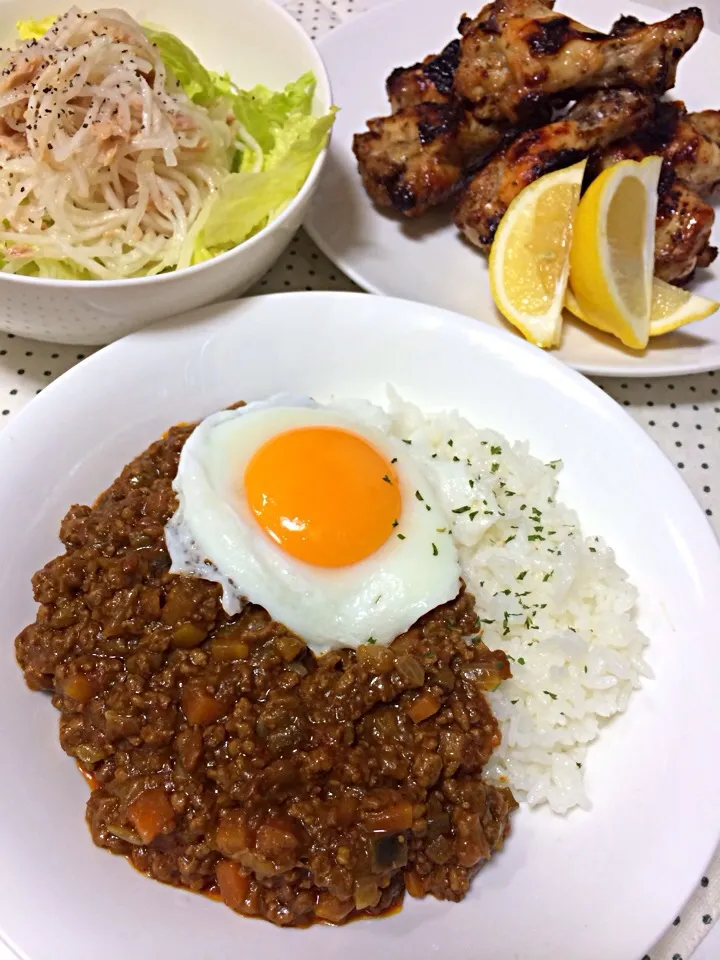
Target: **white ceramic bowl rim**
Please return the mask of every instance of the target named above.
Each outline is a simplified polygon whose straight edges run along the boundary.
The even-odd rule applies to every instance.
[[[267,232],[281,226],[313,188],[322,168],[328,148],[327,143],[316,159],[302,187],[277,218],[272,221],[255,234],[234,247],[203,262],[155,275],[107,280],[74,280],[26,276],[18,274],[0,272],[0,278],[4,281],[50,288],[75,289],[87,289],[89,283],[94,288],[108,289],[152,283],[167,282],[179,274],[198,273],[210,265],[229,259],[241,249],[252,247]],[[316,65],[314,72],[317,85],[316,89],[329,108],[332,103],[332,92],[328,74],[315,45],[301,26],[285,9],[271,0],[266,1],[306,45],[312,48]]]

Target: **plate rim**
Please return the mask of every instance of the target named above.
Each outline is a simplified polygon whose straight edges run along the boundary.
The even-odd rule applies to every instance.
[[[637,438],[643,437],[645,445],[664,461],[688,508],[692,510],[703,531],[703,549],[712,548],[716,566],[720,569],[720,546],[710,523],[683,477],[649,434],[614,400],[599,387],[556,357],[537,350],[532,345],[517,339],[510,332],[477,322],[471,318],[444,308],[394,297],[379,297],[381,301],[396,302],[439,316],[441,326],[447,323],[461,326],[472,338],[500,341],[507,352],[525,354],[533,366],[554,371],[592,398],[609,418],[624,425]],[[102,358],[107,361],[106,352],[121,349],[127,340],[142,344],[145,340],[168,336],[167,329],[195,319],[201,329],[203,320],[226,325],[242,323],[238,312],[259,303],[275,302],[282,296],[284,303],[301,300],[343,301],[369,295],[360,293],[339,291],[295,291],[288,293],[275,293],[229,301],[194,310],[179,317],[168,318],[106,346],[67,371],[27,404],[0,434],[0,456],[11,447],[14,437],[25,429],[25,421],[37,416],[47,404],[52,402],[57,389],[72,389],[73,379],[82,378],[87,370]],[[720,835],[720,819],[719,815],[716,836],[702,869],[709,863]],[[12,951],[14,947],[6,933],[0,929],[0,942],[6,942]],[[188,323],[180,328],[192,336],[193,325]],[[19,947],[16,955],[30,960]],[[680,908],[691,894],[692,890],[684,896]]]

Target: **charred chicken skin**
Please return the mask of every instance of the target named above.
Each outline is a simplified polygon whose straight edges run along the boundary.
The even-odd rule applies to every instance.
[[[720,111],[709,110],[698,113],[687,114],[682,104],[673,104],[677,110],[663,154],[672,165],[675,172],[689,187],[702,195],[711,194],[720,184]]]
[[[462,181],[464,170],[474,159],[485,155],[499,144],[503,136],[502,128],[477,121],[456,103],[423,102],[400,108],[389,117],[376,118],[367,122],[368,132],[354,135],[353,148],[364,185],[369,195],[378,206],[393,209],[409,217],[417,217],[449,197]]]
[[[607,90],[588,95],[578,102],[563,119],[520,135],[508,146],[494,155],[483,169],[472,178],[460,199],[455,212],[455,221],[470,242],[485,250],[489,250],[499,223],[511,202],[522,189],[546,173],[565,167],[588,156],[589,152],[628,135],[648,121],[653,112],[653,99],[646,94],[633,90]]]
[[[503,126],[476,120],[467,108],[456,99],[453,90],[454,75],[459,61],[460,39],[448,43],[440,54],[428,56],[423,62],[394,70],[387,79],[386,88],[392,111],[392,116],[375,118],[367,122],[368,132],[354,136],[353,149],[366,190],[378,206],[394,209],[409,217],[421,216],[428,208],[445,200],[461,182],[464,169],[496,147],[502,138]]]
[[[398,110],[393,116],[368,120],[368,132],[354,136],[353,147],[366,191],[378,206],[392,208],[408,216],[419,216],[432,206],[447,198],[460,181],[463,171],[463,158],[458,142],[459,113],[455,105],[444,103],[421,103]]]
[[[459,62],[460,48],[460,40],[456,39],[449,43],[440,54],[427,56],[424,61],[409,67],[398,67],[386,79],[386,89],[393,113],[422,102],[449,103],[453,98],[454,76]]]
[[[586,90],[633,87],[659,95],[674,86],[678,62],[697,40],[703,27],[702,12],[693,7],[672,16],[660,23],[647,25],[625,17],[610,35],[599,33],[553,11],[552,3],[539,0],[495,0],[483,8],[477,18],[463,23],[460,61],[455,76],[455,93],[472,104],[475,115],[482,120],[503,117],[511,123],[521,122],[529,109],[536,109],[539,100],[561,96],[567,102]]]

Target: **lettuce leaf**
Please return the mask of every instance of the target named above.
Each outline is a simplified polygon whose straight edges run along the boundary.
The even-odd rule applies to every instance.
[[[165,65],[175,76],[188,98],[199,104],[205,105],[217,98],[218,94],[212,74],[202,65],[196,55],[177,36],[144,25],[143,29],[148,39],[156,46]]]
[[[287,85],[283,91],[274,92],[261,84],[248,91],[238,91],[234,94],[232,107],[237,118],[265,152],[273,148],[276,131],[284,126],[291,116],[298,115],[310,116],[315,88],[315,78],[309,71],[294,82]]]
[[[54,15],[38,20],[30,20],[18,21],[16,24],[16,29],[20,40],[24,41],[41,38],[53,25],[57,17]]]
[[[228,176],[213,199],[205,224],[196,241],[193,262],[199,262],[235,246],[249,237],[280,212],[302,187],[317,157],[325,145],[336,112],[335,107],[323,117],[302,116],[296,117],[274,132],[274,145],[265,158],[265,168],[257,173],[239,172]]]
[[[19,275],[64,280],[92,280],[93,276],[90,271],[69,259],[57,260],[50,258],[37,257],[24,263],[20,268],[10,271]]]

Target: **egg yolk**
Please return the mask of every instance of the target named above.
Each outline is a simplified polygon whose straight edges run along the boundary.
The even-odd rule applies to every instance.
[[[376,552],[392,534],[401,513],[401,498],[397,476],[392,464],[363,437],[341,428],[320,426],[292,429],[274,436],[255,452],[245,471],[244,484],[247,501],[260,526],[285,552],[302,561],[322,567],[340,567],[359,562]]]

